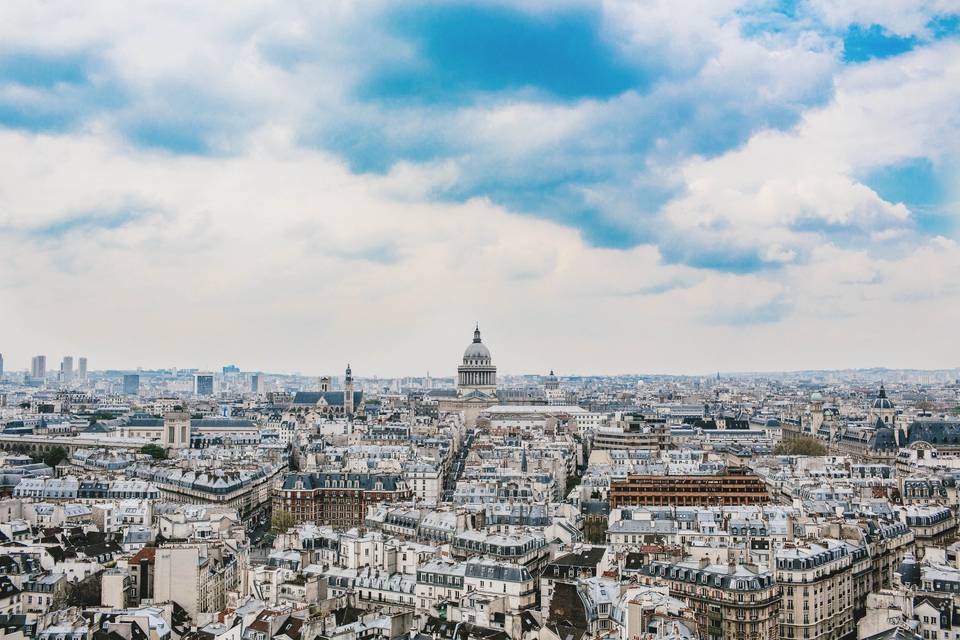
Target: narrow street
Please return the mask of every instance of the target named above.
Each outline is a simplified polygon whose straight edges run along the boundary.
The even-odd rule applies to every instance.
[[[466,458],[474,441],[475,435],[472,430],[466,437],[444,480],[444,491],[443,500],[447,502],[452,501],[453,495],[457,482],[462,474]]]

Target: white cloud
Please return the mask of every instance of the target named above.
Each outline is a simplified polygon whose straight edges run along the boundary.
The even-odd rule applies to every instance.
[[[913,219],[905,204],[886,201],[855,177],[874,168],[918,157],[930,157],[935,163],[945,157],[958,157],[956,125],[960,100],[960,45],[947,42],[897,58],[847,70],[838,75],[835,99],[825,107],[808,112],[795,130],[761,132],[742,148],[711,159],[693,159],[683,169],[687,193],[668,204],[663,213],[665,223],[693,241],[705,244],[721,240],[741,249],[754,247],[762,256],[773,256],[772,262],[781,262],[783,257],[808,252],[832,236],[832,231],[865,235],[886,231],[885,239],[909,230]]]
[[[371,367],[398,373],[408,365],[424,368],[437,359],[441,343],[420,348],[405,341],[404,361],[393,361],[377,349],[395,344],[393,333],[424,331],[449,338],[447,348],[456,351],[471,320],[498,318],[508,328],[511,308],[557,295],[555,302],[543,303],[542,312],[564,329],[597,311],[595,270],[601,265],[613,269],[604,286],[648,287],[675,270],[658,267],[656,253],[644,248],[625,253],[588,249],[575,231],[542,221],[516,217],[481,200],[461,205],[429,204],[408,193],[398,200],[388,197],[394,177],[354,177],[331,157],[286,146],[278,136],[237,158],[179,158],[137,150],[99,136],[36,136],[9,132],[0,133],[0,167],[19,169],[13,177],[22,187],[5,191],[4,211],[22,213],[3,222],[3,295],[13,309],[34,309],[53,300],[69,320],[57,314],[4,314],[0,324],[5,335],[19,335],[20,351],[8,352],[14,362],[37,349],[85,349],[120,367],[130,358],[145,363],[185,365],[191,357],[211,366],[237,352],[259,354],[258,366],[325,370],[362,349]],[[88,212],[110,211],[120,202],[148,203],[139,215],[111,229],[97,214],[77,219],[77,202]],[[580,298],[589,301],[571,314],[567,304]]]
[[[274,135],[243,157],[176,159],[133,149],[97,136],[37,137],[7,132],[0,135],[0,162],[23,166],[17,180],[37,187],[8,191],[5,207],[21,212],[43,201],[44,224],[23,221],[16,231],[0,235],[4,281],[0,294],[13,312],[0,315],[0,333],[18,338],[5,353],[12,368],[35,352],[96,355],[98,366],[167,365],[213,366],[238,359],[246,367],[331,372],[350,359],[358,371],[386,374],[431,370],[436,375],[451,372],[473,320],[481,321],[499,363],[507,370],[675,371],[817,365],[808,359],[788,360],[806,345],[828,343],[836,353],[824,363],[836,365],[871,354],[852,350],[844,336],[808,335],[812,327],[832,326],[836,319],[820,305],[853,313],[847,322],[889,327],[891,314],[873,315],[907,296],[919,313],[946,302],[947,312],[930,321],[928,331],[935,338],[957,314],[955,290],[938,301],[932,296],[949,282],[920,276],[924,272],[956,273],[960,252],[953,242],[941,241],[878,267],[861,254],[834,249],[783,275],[728,275],[662,265],[653,247],[619,251],[587,247],[575,231],[544,221],[516,216],[480,200],[457,206],[386,197],[380,189],[393,178],[354,177],[330,157],[293,148]],[[119,198],[153,203],[149,212],[115,228],[81,225],[66,231],[36,235],[48,222],[69,216],[76,201],[113,204]],[[953,354],[930,354],[901,363],[943,365]]]

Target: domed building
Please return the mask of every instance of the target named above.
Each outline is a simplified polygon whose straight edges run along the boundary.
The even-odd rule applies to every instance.
[[[458,395],[462,396],[477,392],[487,395],[496,396],[496,366],[492,364],[492,358],[489,350],[482,342],[478,324],[474,333],[473,341],[465,350],[462,363],[458,368]]]
[[[544,387],[547,391],[559,389],[559,381],[553,370],[550,370],[549,375],[544,378]]]
[[[474,426],[480,413],[489,407],[498,404],[497,391],[496,367],[493,363],[489,349],[483,344],[478,325],[475,329],[473,339],[464,352],[462,361],[457,370],[457,391],[450,390],[450,396],[432,393],[437,399],[439,412],[444,413],[460,412],[463,416],[466,426]]]
[[[873,422],[881,422],[885,425],[891,425],[895,423],[896,417],[896,408],[887,396],[884,385],[881,383],[878,395],[874,400],[871,411],[871,417]]]

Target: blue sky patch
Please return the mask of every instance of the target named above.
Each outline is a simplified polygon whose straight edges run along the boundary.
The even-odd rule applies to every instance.
[[[205,139],[205,130],[199,123],[175,121],[169,122],[157,120],[145,120],[130,126],[126,129],[126,136],[136,144],[145,147],[163,150],[178,154],[200,155],[208,152],[209,148]]]
[[[917,44],[917,39],[913,37],[902,37],[891,33],[879,25],[873,25],[866,27],[854,24],[849,27],[843,39],[844,51],[843,58],[845,62],[859,63],[874,59],[882,59],[899,55],[911,51]]]
[[[430,5],[391,13],[386,20],[388,31],[415,44],[417,60],[390,62],[366,82],[360,92],[364,98],[378,100],[404,100],[451,103],[469,99],[477,93],[512,91],[530,88],[559,99],[606,98],[628,90],[648,87],[652,71],[631,67],[601,35],[600,17],[596,11],[574,10],[535,16],[505,7],[458,5]]]
[[[902,203],[910,209],[912,220],[917,231],[927,235],[942,235],[952,237],[956,234],[955,214],[950,212],[957,210],[957,204],[950,201],[958,196],[951,191],[952,176],[947,168],[934,165],[929,159],[920,157],[907,160],[873,170],[860,180],[886,201],[896,203]]]
[[[634,247],[642,241],[636,230],[608,219],[600,212],[594,209],[585,209],[573,214],[568,222],[578,228],[585,241],[594,246],[615,249],[628,249]]]
[[[87,81],[90,61],[87,57],[78,54],[58,56],[23,52],[15,52],[0,56],[0,83],[11,83],[34,88],[51,88],[61,84],[81,84]]]
[[[735,274],[746,274],[777,269],[781,267],[782,263],[765,261],[760,256],[759,249],[726,245],[722,243],[712,243],[707,246],[693,238],[678,238],[660,239],[659,248],[664,261],[669,264],[682,264],[693,267]]]
[[[54,240],[71,233],[94,230],[107,230],[120,228],[134,221],[142,216],[144,212],[136,211],[116,211],[112,212],[93,212],[80,214],[55,221],[43,226],[31,229],[28,233],[32,237],[43,240]]]
[[[930,21],[927,26],[931,33],[933,38],[937,40],[960,35],[960,13],[955,13],[949,15],[939,16]]]
[[[23,130],[36,131],[54,131],[58,132],[66,130],[75,122],[76,114],[66,110],[52,108],[47,105],[31,105],[7,103],[0,101],[0,127]]]
[[[0,94],[0,127],[33,131],[60,132],[74,128],[90,115],[109,112],[125,102],[127,93],[117,82],[105,74],[99,74],[100,62],[82,53],[70,55],[43,55],[26,52],[12,52],[0,56],[0,88],[7,89]]]
[[[896,203],[901,202],[910,207],[941,204],[947,199],[946,183],[928,158],[914,158],[893,165],[889,165],[872,171],[861,180],[885,200]]]

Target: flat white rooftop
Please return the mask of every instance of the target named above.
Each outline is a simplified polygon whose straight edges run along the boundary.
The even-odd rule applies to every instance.
[[[485,413],[494,414],[584,414],[590,413],[581,407],[574,405],[495,405],[484,410]]]

